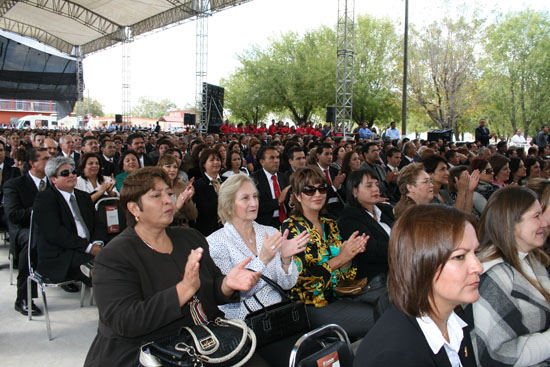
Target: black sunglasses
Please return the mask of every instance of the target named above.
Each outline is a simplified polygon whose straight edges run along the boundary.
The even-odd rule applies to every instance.
[[[315,186],[306,186],[302,189],[302,193],[308,196],[313,196],[317,190],[322,195],[327,193],[328,185],[326,184],[321,184],[323,185]]]
[[[492,168],[488,168],[484,170],[480,173],[489,174],[493,173],[493,169]]]
[[[76,174],[76,169],[74,168],[70,169],[67,169],[62,171],[57,175],[63,177],[67,177],[72,174]]]

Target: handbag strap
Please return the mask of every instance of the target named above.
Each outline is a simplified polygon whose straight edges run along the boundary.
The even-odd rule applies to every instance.
[[[284,289],[278,284],[274,281],[268,277],[262,274],[260,276],[261,279],[273,288],[280,294],[283,299],[287,299],[292,301]]]

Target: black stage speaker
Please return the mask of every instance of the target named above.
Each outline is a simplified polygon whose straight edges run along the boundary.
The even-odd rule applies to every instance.
[[[206,117],[208,122],[208,126],[207,133],[219,133],[220,128],[223,124],[223,120],[224,88],[206,83],[203,83],[202,98],[203,104],[206,104]]]
[[[122,115],[120,114],[115,114],[115,123],[121,123],[123,122],[122,117]]]
[[[326,109],[326,122],[335,123],[336,121],[336,107],[334,106],[327,106]]]
[[[196,121],[196,115],[194,114],[188,113],[184,113],[184,125],[195,125]]]
[[[429,130],[427,140],[431,142],[436,141],[441,138],[444,142],[448,142],[452,141],[453,137],[453,130],[451,129],[446,129],[442,130]]]

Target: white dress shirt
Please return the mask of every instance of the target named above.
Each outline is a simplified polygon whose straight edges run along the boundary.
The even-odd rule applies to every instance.
[[[284,289],[291,289],[296,283],[299,276],[295,262],[290,263],[287,274],[282,267],[280,255],[276,254],[270,262],[266,265],[251,251],[235,228],[230,222],[226,222],[223,228],[218,230],[207,237],[210,255],[223,274],[227,274],[232,268],[249,257],[252,257],[252,261],[245,268],[260,272],[278,284]],[[249,291],[241,293],[241,302],[222,305],[217,306],[225,313],[226,318],[235,318],[244,319],[248,312],[243,302],[253,311],[262,309],[252,296],[255,295],[265,307],[282,301],[278,292],[261,280]],[[278,231],[274,228],[253,222],[253,226],[255,233],[257,255],[260,253],[265,235],[271,236]]]
[[[458,353],[464,336],[463,328],[468,325],[459,317],[453,311],[447,321],[447,325],[448,335],[450,342],[447,342],[443,336],[441,331],[429,316],[417,317],[416,319],[434,355],[438,354],[442,347],[444,347],[452,367],[463,367]]]

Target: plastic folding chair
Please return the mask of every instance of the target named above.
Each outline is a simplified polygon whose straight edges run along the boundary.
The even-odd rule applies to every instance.
[[[328,324],[305,334],[299,338],[290,354],[289,367],[313,367],[324,366],[328,367],[335,366],[351,366],[353,362],[354,356],[348,336],[344,329],[338,325],[334,324]],[[301,356],[302,351],[306,349],[307,345],[315,341],[323,345],[322,349],[306,356]],[[331,336],[337,336],[336,340],[328,343],[322,339]]]

